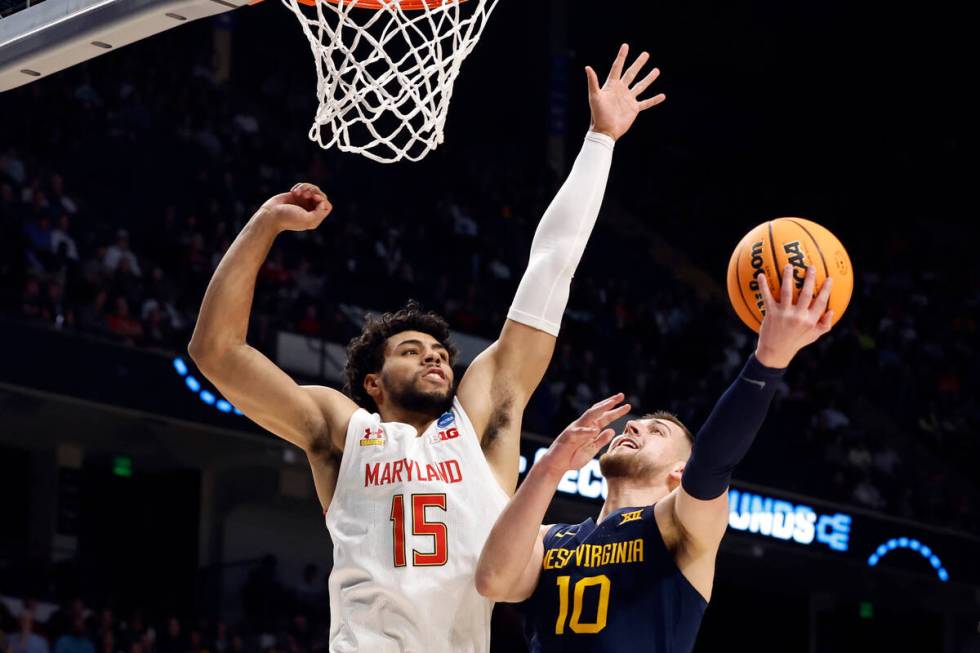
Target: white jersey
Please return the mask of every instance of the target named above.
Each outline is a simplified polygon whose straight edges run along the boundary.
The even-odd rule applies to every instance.
[[[359,408],[350,418],[335,492],[325,519],[334,547],[334,564],[329,580],[331,619],[329,652],[334,653],[486,653],[489,649],[492,602],[476,593],[474,577],[479,555],[492,527],[508,499],[489,467],[474,429],[458,400],[454,397],[451,411],[440,416],[420,437],[412,426],[396,422],[384,423],[379,416]]]

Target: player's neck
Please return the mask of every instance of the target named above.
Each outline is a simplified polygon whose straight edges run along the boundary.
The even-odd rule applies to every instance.
[[[623,508],[648,506],[657,502],[670,492],[670,488],[665,484],[652,485],[648,483],[639,484],[620,479],[608,484],[608,494],[596,523],[600,523],[612,513]]]
[[[422,434],[437,417],[427,413],[423,413],[407,410],[399,406],[389,405],[386,404],[378,408],[383,422],[396,422],[409,425],[416,429],[417,434]]]

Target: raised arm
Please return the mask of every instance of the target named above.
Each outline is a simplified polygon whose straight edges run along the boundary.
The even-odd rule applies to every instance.
[[[829,331],[833,315],[827,308],[832,282],[829,278],[814,299],[815,276],[811,267],[796,304],[792,298],[793,281],[791,265],[783,273],[781,299],[775,302],[764,275],[760,281],[766,308],[756,351],[737,378],[719,400],[695,440],[692,454],[684,469],[680,490],[675,494],[673,515],[686,551],[696,557],[700,553],[714,554],[726,530],[729,514],[727,492],[734,469],[748,451],[765,418],[779,379],[797,352]]]
[[[549,527],[541,524],[561,478],[569,470],[582,468],[612,438],[614,431],[605,427],[629,412],[630,404],[616,406],[625,398],[621,393],[594,405],[560,434],[552,443],[549,449],[529,471],[524,481],[495,523],[481,554],[476,573],[476,586],[479,593],[496,601],[517,602],[524,600],[532,594],[537,584],[544,552],[543,539]]]
[[[356,406],[349,398],[331,388],[316,386],[300,386],[260,352],[247,344],[246,336],[257,275],[277,235],[283,231],[299,231],[316,228],[332,208],[324,194],[312,184],[297,184],[292,190],[271,198],[254,214],[221,260],[208,286],[188,350],[196,365],[229,401],[256,423],[304,450],[310,459],[321,503],[325,509],[332,495],[337,462],[342,451],[346,425]]]
[[[516,486],[521,416],[530,397],[540,382],[550,362],[569,294],[571,280],[593,229],[603,197],[611,163],[614,142],[629,130],[639,112],[658,104],[666,98],[663,94],[644,100],[638,98],[660,74],[655,68],[639,82],[633,83],[649,57],[645,52],[624,72],[628,48],[623,44],[602,88],[592,68],[586,68],[592,117],[591,129],[567,179],[539,222],[531,247],[529,262],[498,340],[474,360],[460,383],[458,393],[460,400],[481,437],[486,456],[501,485],[510,492]]]

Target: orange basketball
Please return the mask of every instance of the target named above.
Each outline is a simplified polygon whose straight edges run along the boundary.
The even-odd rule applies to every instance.
[[[730,301],[741,320],[758,333],[764,314],[763,298],[755,276],[764,271],[774,297],[779,300],[782,271],[786,264],[792,264],[795,287],[793,295],[795,302],[804,283],[807,266],[814,266],[816,273],[816,293],[827,277],[833,277],[834,281],[828,308],[834,312],[834,324],[841,318],[851,298],[853,287],[853,271],[849,257],[841,242],[829,231],[820,225],[806,219],[786,217],[777,219],[761,224],[750,231],[740,242],[733,253],[728,268],[727,284]]]

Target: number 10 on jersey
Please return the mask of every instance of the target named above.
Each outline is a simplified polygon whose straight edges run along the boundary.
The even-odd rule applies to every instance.
[[[447,525],[443,522],[427,521],[426,508],[446,510],[446,494],[410,494],[412,534],[416,536],[429,536],[433,538],[433,551],[425,552],[412,548],[412,566],[444,566],[448,559]],[[393,495],[390,519],[392,523],[393,543],[393,559],[395,567],[404,567],[407,563],[405,532],[406,534],[405,494]]]

